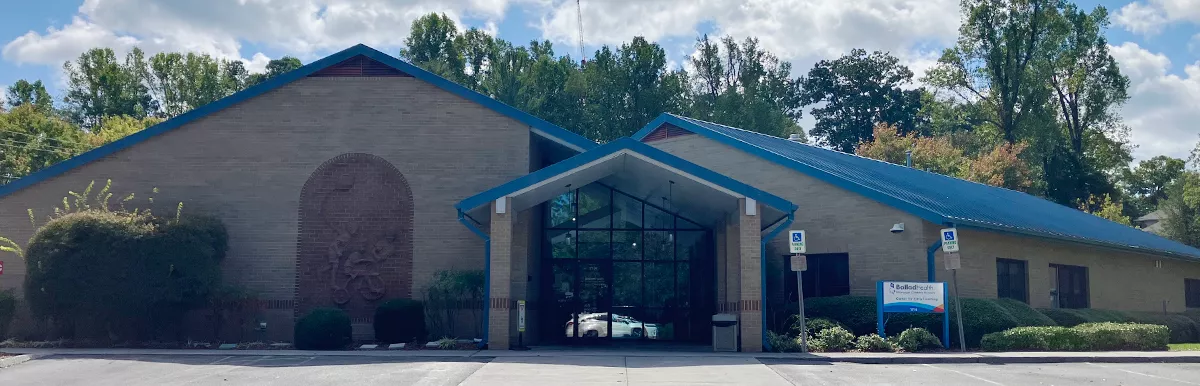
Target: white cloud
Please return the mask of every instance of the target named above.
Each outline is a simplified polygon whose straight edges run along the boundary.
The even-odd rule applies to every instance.
[[[803,63],[841,55],[853,48],[891,51],[899,56],[908,55],[911,46],[928,41],[942,47],[954,42],[960,20],[959,3],[955,0],[873,0],[853,1],[831,0],[704,0],[685,1],[643,0],[614,0],[602,2],[584,2],[583,7],[585,45],[620,44],[636,34],[653,41],[668,38],[697,38],[701,22],[712,22],[716,27],[715,35],[729,35],[739,39],[752,36],[759,39],[764,48],[787,60]],[[547,12],[540,23],[544,38],[576,47],[579,38],[575,2],[559,2]]]
[[[1119,62],[1121,69],[1130,79],[1130,99],[1121,111],[1126,123],[1132,128],[1131,141],[1139,146],[1135,151],[1135,159],[1146,159],[1160,154],[1186,159],[1189,152],[1196,143],[1200,129],[1200,109],[1195,108],[1200,105],[1200,61],[1184,67],[1184,76],[1167,73],[1172,63],[1164,54],[1151,52],[1132,42],[1126,42],[1119,46],[1110,47],[1112,55]]]
[[[1122,26],[1128,31],[1148,36],[1160,33],[1167,24],[1181,22],[1200,23],[1200,0],[1147,0],[1145,1],[1135,1],[1124,6],[1113,15],[1116,24]]]
[[[279,49],[308,60],[319,54],[362,43],[382,48],[398,48],[416,18],[431,12],[445,13],[456,21],[465,15],[485,19],[492,31],[496,31],[495,22],[503,18],[511,0],[218,0],[202,1],[114,0],[84,0],[71,23],[60,27],[51,27],[43,33],[31,31],[7,43],[2,52],[4,58],[12,62],[58,65],[93,47],[106,46],[122,52],[136,45],[150,53],[166,51],[187,51],[207,53],[218,57],[244,60],[250,68],[265,66],[265,55],[257,54],[246,60],[240,52],[245,42]]]

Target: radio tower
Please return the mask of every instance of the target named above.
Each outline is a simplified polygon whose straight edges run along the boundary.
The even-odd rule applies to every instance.
[[[576,0],[577,6],[578,37],[578,44],[580,52],[581,62],[581,66],[586,65],[586,59],[584,45],[584,30],[580,0]]]

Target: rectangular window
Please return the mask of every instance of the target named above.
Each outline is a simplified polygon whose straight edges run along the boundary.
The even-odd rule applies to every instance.
[[[1050,264],[1051,274],[1051,293],[1052,305],[1056,308],[1089,308],[1089,286],[1087,268],[1080,266]]]
[[[999,298],[1008,298],[1017,300],[1028,303],[1027,268],[1027,263],[1023,260],[1018,260],[1001,258],[997,258],[997,293]]]
[[[1200,279],[1185,279],[1185,303],[1187,308],[1200,308]]]
[[[848,254],[844,253],[836,253],[832,254],[817,254],[807,255],[807,270],[802,273],[805,298],[838,296],[849,295],[850,291],[849,277]],[[784,288],[785,299],[790,302],[796,300],[797,283],[795,274],[790,269],[790,263],[791,255],[784,255],[784,262],[785,273]]]

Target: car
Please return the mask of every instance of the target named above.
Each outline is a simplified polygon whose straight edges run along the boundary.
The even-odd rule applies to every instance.
[[[612,320],[612,338],[640,338],[644,336],[650,339],[657,338],[658,326],[653,323],[646,323],[628,316],[617,314],[599,313],[578,314],[579,325],[578,330],[578,335],[576,335],[574,320],[568,320],[565,327],[566,337],[584,337],[593,338],[609,336],[609,321]]]

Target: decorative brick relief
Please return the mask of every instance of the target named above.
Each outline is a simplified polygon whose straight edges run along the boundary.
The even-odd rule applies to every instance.
[[[345,309],[353,320],[370,320],[378,303],[386,299],[411,297],[413,250],[413,200],[410,188],[403,175],[387,161],[375,155],[352,153],[336,157],[324,163],[313,173],[304,186],[300,196],[297,268],[297,317],[315,308],[334,307]]]

